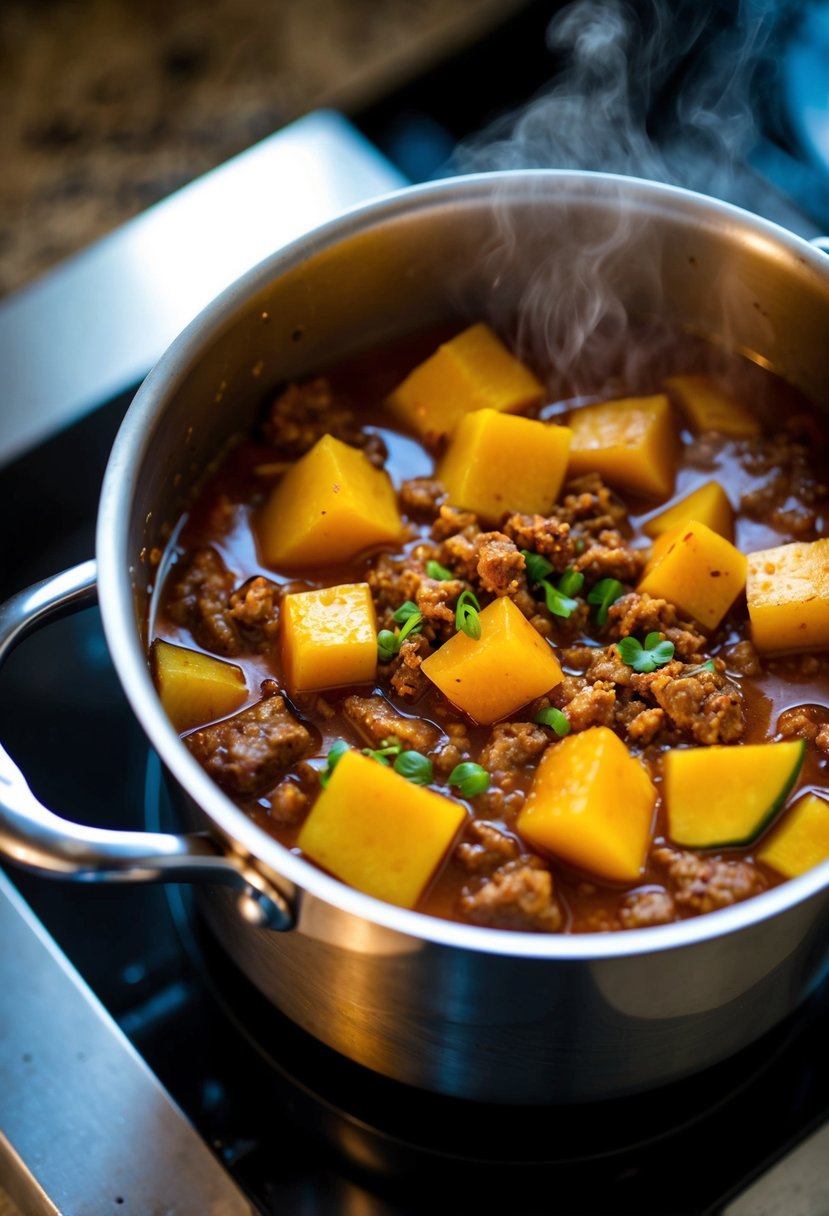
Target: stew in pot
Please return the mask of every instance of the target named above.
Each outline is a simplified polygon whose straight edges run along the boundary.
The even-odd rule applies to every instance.
[[[162,554],[150,625],[152,668],[164,707],[195,758],[261,828],[344,882],[387,901],[438,916],[517,931],[585,932],[653,926],[716,910],[759,893],[829,857],[829,491],[823,479],[829,430],[821,413],[768,371],[685,336],[641,332],[628,346],[646,354],[579,393],[547,367],[528,367],[487,325],[421,336],[283,388],[266,406],[255,434],[234,438]]]

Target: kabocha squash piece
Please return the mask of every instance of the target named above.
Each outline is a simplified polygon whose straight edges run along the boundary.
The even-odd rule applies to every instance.
[[[551,647],[536,631],[510,599],[501,596],[480,612],[481,637],[475,640],[462,631],[454,635],[422,663],[421,669],[449,700],[476,722],[487,725],[506,717],[528,702],[560,683],[563,677],[560,665]]]
[[[710,430],[717,431],[731,438],[746,438],[758,435],[761,429],[759,421],[750,409],[720,387],[712,377],[700,374],[674,376],[666,379],[665,384],[680,404],[691,428],[697,434]]]
[[[377,634],[375,610],[368,583],[335,586],[284,595],[280,612],[280,650],[288,687],[292,692],[318,690],[374,681],[377,664]]]
[[[665,498],[671,494],[674,484],[676,453],[676,440],[670,404],[666,394],[649,397],[622,399],[584,407],[570,414],[569,423],[573,433],[569,464],[570,475],[577,476],[597,471],[608,484],[643,496]]]
[[[483,408],[467,415],[458,423],[447,451],[437,470],[437,476],[453,504],[475,511],[485,523],[496,524],[505,511],[547,515],[552,511],[566,472],[571,433],[568,427],[552,425]]]
[[[716,848],[745,845],[754,840],[783,806],[798,777],[805,754],[805,739],[736,746],[712,746],[701,748],[676,749],[666,752],[663,763],[663,795],[667,810],[668,834],[673,843],[692,848]]]
[[[829,858],[829,802],[813,793],[808,793],[797,800],[788,811],[780,824],[774,828],[756,854],[756,858],[788,878],[797,877]]]
[[[582,870],[611,881],[636,881],[642,872],[651,837],[656,791],[641,762],[630,755],[624,743],[607,727],[597,725],[548,747],[542,758],[526,801],[517,819],[517,831],[531,846],[559,857]]]
[[[693,519],[705,524],[708,528],[732,542],[734,538],[734,512],[728,497],[720,484],[713,480],[705,483],[684,497],[644,522],[642,529],[646,535],[656,538],[679,527]]]
[[[258,518],[258,536],[264,564],[274,567],[301,567],[345,561],[367,548],[399,541],[402,530],[394,489],[386,473],[374,467],[363,452],[326,434],[287,471],[272,492]]]
[[[717,626],[745,586],[747,564],[746,557],[731,543],[698,520],[693,520],[658,538],[651,559],[637,588],[639,592],[670,601],[705,628],[711,630]]]
[[[432,441],[452,433],[462,417],[469,412],[484,408],[512,412],[518,411],[540,403],[544,396],[544,387],[528,369],[516,359],[485,324],[478,322],[438,348],[436,352],[411,372],[389,397],[387,403],[394,414],[424,438]]]
[[[243,704],[248,694],[244,673],[238,666],[191,649],[156,639],[150,648],[155,680],[163,707],[173,724],[180,733],[231,714]]]
[[[795,542],[749,554],[746,592],[753,642],[757,649],[766,653],[820,649],[829,647],[829,538],[811,542]]]
[[[351,749],[340,757],[326,788],[322,790],[299,834],[298,845],[308,857],[349,885],[368,894],[405,908],[413,908],[454,840],[467,814],[463,806],[424,787],[413,784],[390,768]]]

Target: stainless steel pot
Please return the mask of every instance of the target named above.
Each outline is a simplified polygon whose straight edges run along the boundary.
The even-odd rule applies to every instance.
[[[508,933],[441,921],[384,904],[339,884],[266,836],[215,786],[181,743],[159,707],[146,660],[148,602],[158,573],[154,560],[198,477],[228,437],[251,419],[265,386],[313,371],[349,353],[452,316],[524,317],[523,333],[558,338],[564,320],[583,345],[599,315],[618,328],[626,314],[660,316],[765,361],[818,400],[829,401],[829,258],[797,237],[729,206],[678,189],[609,175],[543,171],[464,178],[411,189],[349,213],[273,256],[229,289],[180,336],[140,389],[113,447],[101,498],[96,559],[7,603],[0,618],[0,659],[25,631],[98,595],[111,656],[135,713],[181,795],[192,836],[105,832],[66,823],[38,804],[5,752],[1,770],[0,849],[8,859],[41,872],[87,880],[202,879],[201,907],[224,948],[271,1001],[317,1038],[364,1065],[402,1081],[451,1095],[502,1102],[582,1101],[626,1095],[679,1078],[731,1055],[783,1019],[823,977],[829,955],[829,864],[739,906],[666,927],[578,937]]]

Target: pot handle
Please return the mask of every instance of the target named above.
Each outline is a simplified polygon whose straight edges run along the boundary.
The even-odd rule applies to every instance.
[[[293,927],[296,916],[287,899],[243,857],[228,851],[215,839],[205,834],[180,835],[148,832],[110,830],[80,825],[55,815],[36,799],[17,765],[0,744],[0,856],[40,875],[83,881],[110,881],[133,882],[180,880],[225,884],[238,891],[237,906],[244,919],[253,925],[283,930]],[[88,561],[18,593],[0,607],[0,666],[18,643],[42,625],[97,602],[96,562]]]

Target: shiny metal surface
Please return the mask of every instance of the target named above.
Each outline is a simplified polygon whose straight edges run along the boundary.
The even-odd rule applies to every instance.
[[[99,590],[104,627],[113,660],[132,707],[177,785],[190,827],[209,830],[225,849],[244,857],[275,886],[296,888],[297,931],[280,936],[250,927],[227,892],[211,891],[201,902],[215,933],[261,990],[299,1024],[344,1054],[391,1077],[449,1094],[506,1102],[582,1101],[634,1093],[687,1075],[723,1059],[776,1025],[821,980],[829,955],[829,864],[736,907],[655,929],[577,936],[506,933],[446,922],[387,905],[339,884],[263,834],[206,776],[162,714],[146,663],[147,612],[156,569],[146,558],[187,503],[188,488],[225,439],[254,415],[264,386],[309,373],[353,351],[448,318],[522,318],[521,336],[557,339],[556,300],[572,301],[574,283],[601,288],[607,317],[654,316],[715,338],[768,364],[818,399],[829,400],[829,258],[800,238],[727,205],[677,189],[608,175],[541,171],[461,179],[420,187],[352,212],[268,259],[210,306],[176,341],[140,390],[114,446],[102,494],[98,531]]]
[[[222,848],[214,838],[204,834],[182,835],[117,831],[83,826],[60,818],[36,799],[16,764],[0,744],[0,854],[24,868],[42,874],[85,881],[199,881],[235,887],[242,917],[250,924],[284,930],[293,926],[294,916],[289,900],[240,856]],[[39,626],[91,603],[97,596],[96,566],[92,560],[21,592],[0,607],[0,666],[17,643]]]
[[[254,1216],[251,1206],[5,877],[0,873],[0,990],[5,994],[0,1009],[0,1183],[26,1216],[107,1216],[118,1211],[148,1216]]]
[[[356,203],[403,185],[405,180],[344,117],[323,110],[300,119],[169,197],[40,279],[0,303],[0,362],[4,369],[3,409],[0,418],[0,466],[94,407],[135,386],[178,333],[218,292],[280,245]]]

